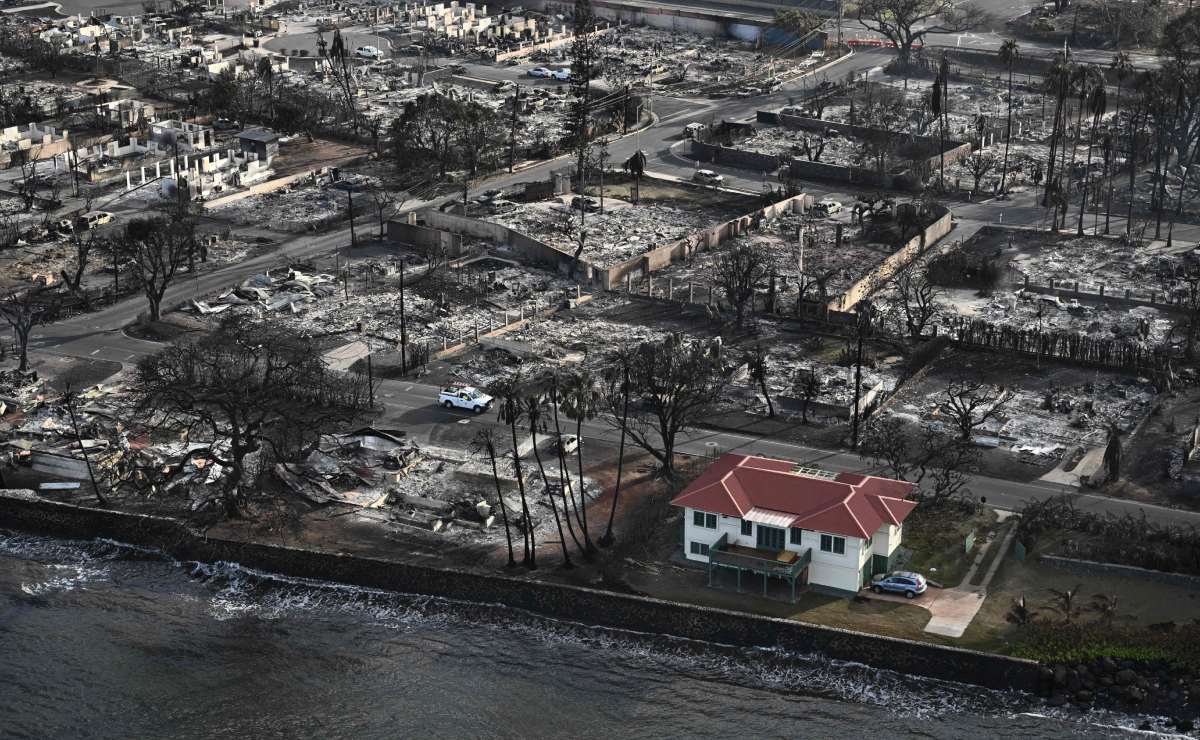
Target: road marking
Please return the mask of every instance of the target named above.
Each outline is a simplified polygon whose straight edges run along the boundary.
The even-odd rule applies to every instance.
[[[101,351],[101,349],[99,348],[97,349],[92,351],[90,354],[94,356],[95,355]]]

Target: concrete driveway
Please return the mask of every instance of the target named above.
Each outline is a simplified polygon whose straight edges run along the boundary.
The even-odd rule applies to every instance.
[[[1016,525],[1010,525],[999,542],[994,538],[978,550],[972,564],[958,587],[942,589],[931,587],[923,594],[912,599],[893,594],[876,594],[869,589],[863,589],[860,595],[870,599],[912,604],[927,609],[932,617],[924,628],[925,632],[956,638],[961,637],[982,606],[985,599],[988,587],[1010,547],[1016,531]],[[993,560],[979,586],[969,585],[993,546],[1001,548]],[[1009,512],[998,511],[1001,523],[1009,516]]]

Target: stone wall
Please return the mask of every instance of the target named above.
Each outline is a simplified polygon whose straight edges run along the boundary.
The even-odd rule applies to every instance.
[[[388,221],[387,228],[387,238],[391,241],[411,246],[428,253],[430,249],[440,248],[444,250],[447,257],[452,259],[464,255],[463,239],[461,235],[447,231],[408,223],[407,219],[393,219]]]
[[[1173,573],[1120,564],[1087,560],[1042,554],[1038,560],[1042,563],[1090,576],[1102,576],[1115,575],[1159,582],[1193,589],[1200,588],[1200,576],[1181,573]]]
[[[923,234],[913,237],[902,247],[882,261],[876,268],[853,284],[844,292],[829,302],[828,309],[838,311],[851,311],[857,303],[880,287],[897,272],[947,234],[952,228],[952,213],[943,206],[936,206],[943,211],[939,218],[925,228]]]
[[[764,172],[772,172],[779,168],[784,161],[781,157],[714,144],[692,140],[691,145],[691,157],[701,162],[716,164]]]
[[[608,268],[596,268],[595,278],[605,290],[618,290],[624,282],[633,278],[647,275],[670,266],[674,262],[684,260],[701,248],[712,249],[733,238],[743,235],[756,228],[761,221],[789,212],[804,212],[812,203],[812,197],[802,193],[783,200],[710,228],[696,232],[675,242],[664,245],[619,264]]]
[[[606,627],[635,630],[728,645],[772,647],[803,653],[820,653],[832,659],[860,662],[883,669],[1000,689],[1037,690],[1039,673],[1036,662],[730,611],[700,607],[637,596],[496,575],[486,575],[385,560],[206,537],[169,518],[99,510],[39,499],[31,492],[4,491],[0,493],[0,525],[64,537],[85,538],[102,536],[135,545],[160,549],[179,560],[205,562],[228,561],[272,573],[473,602],[495,603],[544,615]]]
[[[783,115],[770,111],[758,110],[756,116],[758,121],[780,125],[784,127],[815,131],[834,130],[848,138],[857,139],[866,139],[880,132],[879,129],[790,115]],[[940,161],[938,153],[940,147],[945,153],[947,163],[954,162],[970,153],[971,148],[969,143],[959,141],[947,140],[943,143],[938,136],[906,136],[901,137],[902,143],[932,152],[932,159]]]
[[[457,234],[462,234],[509,246],[525,260],[531,263],[543,265],[553,270],[565,273],[569,271],[572,263],[572,255],[505,226],[487,221],[429,209],[420,213],[419,217],[430,227],[447,231]],[[590,265],[581,260],[585,273],[590,272]]]

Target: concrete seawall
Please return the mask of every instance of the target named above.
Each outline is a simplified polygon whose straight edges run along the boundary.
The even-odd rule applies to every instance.
[[[204,562],[227,561],[278,574],[472,602],[496,603],[546,616],[602,626],[746,647],[775,647],[803,653],[819,653],[834,659],[862,663],[882,669],[1006,690],[1036,691],[1040,669],[1035,662],[774,618],[675,603],[662,600],[499,575],[486,575],[372,558],[205,537],[175,519],[95,509],[40,499],[29,491],[0,491],[0,526],[71,538],[107,537],[130,544],[159,549],[180,560]]]

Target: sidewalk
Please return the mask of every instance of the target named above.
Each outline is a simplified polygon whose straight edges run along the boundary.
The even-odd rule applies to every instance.
[[[876,594],[867,589],[861,593],[865,598],[911,604],[924,608],[930,612],[931,618],[924,628],[925,632],[960,639],[981,608],[987,595],[987,589],[1009,549],[1015,534],[1016,524],[1009,526],[1004,538],[999,542],[993,539],[978,551],[972,565],[958,586],[946,589],[930,589],[924,595],[912,600],[894,594]],[[993,546],[1001,548],[992,562],[979,586],[969,585]],[[1007,518],[1007,512],[999,512],[1003,518]]]

